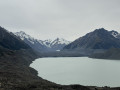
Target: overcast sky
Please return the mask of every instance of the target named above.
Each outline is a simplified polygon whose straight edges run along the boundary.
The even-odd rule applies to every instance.
[[[0,25],[8,30],[13,32],[20,31],[24,31],[34,37],[40,39],[49,39],[47,38],[53,39],[57,37],[62,37],[68,40],[73,40],[84,35],[89,32],[94,30],[95,29],[104,27],[103,28],[110,30],[118,30],[116,31],[120,32],[120,0],[0,0]]]

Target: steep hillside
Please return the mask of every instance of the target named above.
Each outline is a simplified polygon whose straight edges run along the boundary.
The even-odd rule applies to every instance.
[[[18,38],[13,34],[10,32],[9,32],[5,29],[1,27],[0,28],[0,46],[1,46],[8,49],[14,50],[25,49],[29,49],[30,47],[28,45]]]
[[[99,29],[97,29],[94,31],[89,33],[82,37],[81,37],[68,45],[63,48],[64,50],[68,50],[83,49],[105,49],[116,48],[120,48],[120,40],[117,38],[116,38],[112,35],[106,30],[103,28]]]

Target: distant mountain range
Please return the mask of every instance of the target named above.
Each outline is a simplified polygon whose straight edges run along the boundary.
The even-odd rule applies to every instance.
[[[99,28],[101,29],[97,29],[92,32],[88,33],[84,36],[79,38],[72,42],[66,40],[62,38],[57,38],[54,40],[49,39],[47,40],[39,40],[34,38],[22,31],[14,33],[14,34],[22,40],[32,48],[37,51],[40,52],[41,52],[60,51],[58,50],[67,51],[74,51],[80,53],[84,55],[89,55],[93,53],[100,53],[105,51],[111,48],[120,48],[120,34],[116,31],[114,30],[110,31],[103,29],[105,28]]]
[[[37,51],[40,52],[47,52],[47,55],[42,55],[45,56],[55,56],[52,54],[56,54],[56,53],[48,53],[51,51],[53,52],[61,50],[63,52],[57,53],[58,54],[56,56],[75,56],[86,56],[91,55],[96,57],[100,55],[94,53],[103,53],[108,50],[112,48],[120,48],[120,34],[116,31],[114,30],[110,31],[106,30],[103,28],[97,29],[89,33],[88,33],[84,36],[79,38],[72,42],[66,40],[61,38],[57,38],[54,40],[49,40],[51,39],[45,40],[39,40],[34,38],[22,31],[14,33],[14,34],[1,27],[0,28],[0,51],[3,52],[1,51],[12,50],[16,50],[29,49],[33,48],[32,49]],[[104,54],[99,54],[101,55],[99,56],[104,55],[108,56],[107,55],[109,51]],[[114,50],[115,52],[115,49]]]
[[[60,50],[65,46],[69,44],[71,42],[69,41],[68,41],[62,38],[57,38],[54,40],[49,40],[51,39],[45,40],[41,40],[35,39],[29,35],[22,31],[14,33],[14,34],[22,40],[31,47],[35,50],[39,52],[40,52],[55,51]]]

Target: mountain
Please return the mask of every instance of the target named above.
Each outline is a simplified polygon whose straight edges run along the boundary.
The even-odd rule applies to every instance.
[[[54,51],[58,51],[62,49],[62,48],[70,43],[70,41],[68,41],[62,38],[56,38],[56,39],[52,41],[53,40],[45,40],[45,41],[47,45],[49,48],[49,50]],[[48,42],[46,42],[46,41],[47,41]]]
[[[57,39],[53,40],[50,39],[42,41],[42,42],[48,49],[48,51],[60,51],[62,48],[70,43],[70,41],[68,41],[62,38],[55,38]]]
[[[22,31],[18,32],[14,33],[14,34],[24,41],[26,43],[35,50],[39,52],[43,51],[41,52],[45,51],[43,52],[49,51],[53,51],[60,50],[65,46],[70,43],[70,42],[62,38],[58,38],[54,40],[49,40],[51,39],[45,40],[41,40],[35,39],[29,35]]]
[[[14,34],[22,40],[32,48],[37,51],[39,52],[44,51],[48,50],[47,49],[47,48],[43,43],[41,40],[34,39],[34,38],[22,31],[14,33]]]
[[[90,55],[91,58],[95,58],[104,59],[120,59],[120,48],[111,48],[106,51],[102,53],[97,53]],[[113,30],[108,32],[114,37],[118,39],[120,39],[120,33],[116,32],[118,31]]]
[[[84,36],[77,39],[71,43],[67,45],[62,49],[65,50],[79,50],[84,49],[89,50],[87,49],[92,50],[99,50],[101,49],[106,50],[112,48],[120,48],[120,40],[114,36],[117,34],[114,34],[113,36],[113,32],[110,32],[104,29],[105,28],[99,28],[101,29],[97,29],[92,32],[89,33]]]
[[[5,29],[1,27],[0,28],[0,46],[7,49],[14,50],[26,49],[30,49],[30,47],[20,39],[13,34],[14,33],[9,32]]]

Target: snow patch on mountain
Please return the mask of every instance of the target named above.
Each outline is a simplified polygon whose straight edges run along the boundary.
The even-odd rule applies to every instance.
[[[115,37],[115,38],[119,38],[117,37],[120,36],[120,34],[116,31],[112,30],[111,32],[110,30],[111,35]]]
[[[21,31],[19,32],[14,33],[14,34],[23,40],[27,39],[31,44],[35,44],[35,42],[39,42],[41,44],[43,43],[39,40],[35,39],[29,35],[22,31]]]

